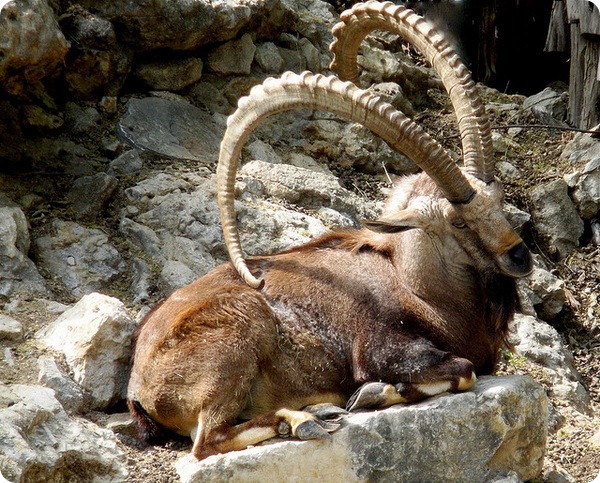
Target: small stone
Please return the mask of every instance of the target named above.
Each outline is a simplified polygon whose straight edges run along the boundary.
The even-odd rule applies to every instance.
[[[80,413],[84,411],[89,403],[89,395],[85,394],[81,387],[60,370],[54,359],[47,357],[40,357],[38,360],[39,371],[38,378],[38,382],[46,387],[53,389],[57,399],[68,412],[75,413]]]
[[[83,423],[70,418],[56,398],[53,390],[43,386],[8,385],[0,384],[0,463],[3,477],[12,482],[34,481],[61,482],[125,481],[127,476],[126,456],[117,444],[117,440],[112,432],[101,428],[89,421]]]
[[[16,340],[21,338],[23,334],[23,327],[21,323],[14,319],[8,316],[0,314],[0,340]]]
[[[531,192],[532,214],[535,228],[548,244],[551,251],[553,251],[562,259],[569,255],[573,250],[579,247],[579,239],[584,231],[584,224],[578,213],[576,208],[568,193],[568,185],[562,178],[545,184],[536,186]]]
[[[181,90],[198,81],[202,75],[203,63],[201,59],[193,57],[190,58],[164,61],[145,64],[140,64],[135,71],[135,75],[147,84],[151,89],[175,91]]]
[[[132,437],[137,437],[137,430],[134,424],[133,418],[129,412],[125,413],[116,413],[109,416],[106,422],[106,428],[116,433]]]
[[[105,112],[109,114],[113,114],[117,112],[117,97],[113,96],[103,96],[99,102],[99,107]]]
[[[277,74],[282,72],[284,68],[284,60],[281,55],[278,47],[273,42],[267,42],[257,45],[255,55],[254,57],[258,65],[263,72],[271,74]]]
[[[216,73],[226,75],[236,74],[239,75],[249,75],[251,72],[251,65],[253,61],[256,48],[249,34],[245,34],[238,40],[234,40],[226,43],[216,48],[208,54],[207,61],[207,65],[210,70]]]
[[[496,163],[496,169],[499,171],[500,175],[503,179],[513,180],[521,178],[521,174],[519,170],[515,166],[508,162],[504,161],[500,161]]]
[[[67,195],[71,201],[79,219],[95,219],[100,213],[114,192],[117,186],[117,181],[115,177],[105,173],[99,173],[92,176],[86,176],[76,179]]]

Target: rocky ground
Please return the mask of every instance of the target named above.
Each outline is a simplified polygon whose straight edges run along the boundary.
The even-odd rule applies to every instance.
[[[593,243],[591,232],[584,236],[588,243],[557,263],[534,233],[530,232],[530,243],[549,267],[551,272],[563,280],[567,303],[551,321],[574,358],[574,365],[589,396],[589,408],[575,410],[569,402],[559,397],[552,397],[555,419],[548,443],[545,474],[539,481],[564,481],[592,481],[600,467],[600,453],[597,442],[599,425],[597,413],[600,402],[600,385],[598,381],[600,343],[598,339],[600,310],[597,299],[600,262],[599,247]],[[50,298],[18,297],[6,304],[3,313],[22,323],[21,335],[14,340],[4,339],[1,343],[5,360],[0,367],[0,380],[7,384],[20,383],[37,384],[39,370],[37,358],[48,353],[34,341],[34,334],[51,321],[68,305],[79,300],[66,292],[60,281],[47,277],[47,281],[52,290]],[[529,188],[560,178],[566,173],[582,167],[567,163],[559,155],[574,137],[573,133],[524,128],[511,139],[516,143],[511,154],[498,153],[498,161],[508,161],[520,171],[520,178],[506,180],[508,200],[530,212]],[[151,474],[153,481],[178,481],[172,463],[190,450],[187,442],[175,442],[167,447],[144,448],[130,433],[119,435],[119,446],[127,453],[128,481],[147,481]],[[380,189],[387,184],[385,177],[358,172],[330,164],[331,169],[341,174],[345,184],[359,195],[376,201]],[[535,360],[521,356],[507,350],[499,372],[530,374],[546,387],[551,395],[553,390],[552,376]],[[188,162],[153,160],[145,163],[129,182],[133,184],[156,173],[176,173],[180,178],[195,177],[197,166]],[[76,219],[60,201],[50,204],[42,211],[28,213],[33,242],[48,231],[49,219]],[[101,291],[123,300],[132,318],[144,306],[160,297],[160,293],[147,294],[142,303],[136,303],[129,289],[130,280],[124,274]],[[95,220],[93,227],[113,235],[121,254],[130,257],[137,253],[123,241],[119,242],[114,212],[123,210],[119,200],[114,200],[102,216]],[[425,121],[430,120],[430,129],[442,136],[451,132],[451,115],[445,112],[443,105],[435,104],[421,114]],[[85,412],[85,417],[104,427],[109,417],[102,412]],[[536,121],[524,113],[515,121],[520,123]],[[449,147],[453,145],[454,139],[447,135]],[[496,118],[493,124],[498,125],[504,121]],[[111,138],[109,126],[105,134]],[[88,150],[93,146],[84,144]]]
[[[22,96],[23,79],[10,79],[10,94],[0,101],[4,118],[0,130],[4,171],[0,176],[0,256],[2,261],[0,327],[0,409],[18,406],[10,385],[42,383],[58,389],[62,406],[46,401],[45,409],[32,417],[31,427],[54,413],[62,430],[77,442],[83,427],[90,432],[85,441],[106,441],[106,454],[123,453],[128,476],[104,462],[93,462],[127,482],[179,481],[173,463],[189,451],[188,441],[177,441],[166,447],[144,447],[113,414],[123,412],[121,375],[128,354],[126,342],[111,344],[109,361],[93,355],[85,356],[110,374],[109,380],[90,381],[65,348],[78,319],[103,328],[101,313],[108,310],[120,336],[130,333],[135,321],[155,302],[226,259],[214,196],[215,161],[226,118],[241,95],[265,77],[285,70],[322,70],[327,63],[328,32],[337,14],[319,1],[315,19],[304,13],[305,4],[284,7],[294,12],[293,28],[277,14],[280,3],[272,1],[270,10],[276,33],[263,25],[243,24],[253,35],[238,36],[223,26],[247,19],[235,12],[226,23],[222,12],[215,18],[210,40],[194,38],[203,48],[157,62],[148,52],[165,47],[184,50],[185,30],[163,39],[152,35],[152,26],[138,25],[136,44],[141,52],[134,61],[111,30],[114,20],[108,5],[96,16],[77,7],[59,6],[61,27],[72,46],[65,69],[71,99],[56,95],[51,82],[33,94]],[[539,482],[592,481],[600,471],[600,305],[600,231],[597,223],[600,143],[586,134],[530,126],[551,123],[564,129],[565,101],[560,87],[535,99],[504,95],[480,86],[493,124],[496,162],[513,210],[510,215],[537,256],[535,274],[522,288],[523,315],[516,319],[499,372],[529,374],[545,387],[551,402],[546,463]],[[300,243],[337,225],[352,226],[361,218],[374,216],[393,178],[416,168],[360,128],[318,112],[278,116],[255,134],[244,151],[238,194],[244,248],[250,253],[267,253]],[[419,59],[395,39],[385,35],[364,45],[362,80],[419,121],[454,154],[460,151],[452,110],[437,81]],[[52,349],[39,333],[62,316],[73,323]],[[82,310],[82,296],[97,291],[118,301],[101,298]],[[53,50],[64,57],[68,45],[56,33]],[[52,11],[47,4],[38,24],[49,28]],[[29,480],[60,478],[37,469]],[[14,431],[2,434],[6,441],[21,441]],[[265,17],[253,3],[250,16]],[[84,476],[71,475],[71,481],[86,481]],[[90,75],[99,65],[111,66]],[[2,419],[4,429],[14,422]],[[103,340],[119,340],[114,334]]]

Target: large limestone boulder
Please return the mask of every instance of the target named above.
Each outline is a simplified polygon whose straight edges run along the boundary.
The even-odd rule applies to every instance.
[[[135,323],[128,314],[123,304],[117,299],[97,293],[93,293],[84,297],[74,306],[45,328],[38,332],[37,336],[43,344],[63,354],[76,382],[91,395],[93,407],[100,409],[107,408],[124,398],[128,377],[131,351],[130,342]]]
[[[584,231],[584,224],[579,215],[573,202],[569,196],[567,183],[562,179],[558,179],[534,188],[531,193],[532,215],[536,230],[547,242],[550,250],[555,253],[561,259],[566,257],[579,246],[579,239]]]
[[[548,402],[543,388],[526,376],[482,377],[473,390],[465,393],[439,396],[414,405],[392,407],[385,410],[359,413],[348,417],[342,427],[328,441],[281,441],[226,454],[212,456],[198,463],[191,454],[182,458],[175,465],[183,483],[201,482],[322,481],[362,482],[369,481],[491,481],[505,477],[532,479],[541,471],[545,449]]]
[[[35,83],[45,77],[51,74],[63,63],[69,44],[59,28],[56,16],[46,0],[24,0],[17,2],[0,2],[0,50],[2,54],[0,58],[0,70],[1,88],[7,92],[17,95],[21,95]]]
[[[199,0],[191,2],[187,0],[158,0],[150,2],[138,0],[127,3],[127,8],[123,8],[123,3],[118,0],[85,0],[77,3],[112,21],[120,32],[125,43],[139,51],[145,51],[159,49],[194,50],[209,42],[221,42],[232,39],[243,30],[255,29],[264,32],[285,24],[289,19],[281,5],[279,0],[231,0],[225,1]]]

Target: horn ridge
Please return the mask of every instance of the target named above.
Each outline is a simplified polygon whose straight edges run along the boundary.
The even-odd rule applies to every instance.
[[[300,75],[289,72],[278,78],[268,78],[261,85],[253,87],[248,96],[239,100],[238,109],[227,119],[227,128],[222,140],[217,168],[217,197],[220,210],[224,239],[232,261],[237,271],[250,286],[259,288],[263,283],[249,271],[243,255],[237,224],[234,200],[237,165],[243,147],[250,135],[260,122],[270,116],[286,110],[299,109],[311,109],[327,111],[362,124],[386,142],[391,148],[408,156],[432,178],[451,202],[463,203],[472,197],[474,189],[443,147],[403,113],[373,94],[359,88],[354,84],[335,77],[305,72]]]
[[[356,59],[359,46],[367,35],[375,30],[387,30],[398,34],[415,46],[422,53],[439,75],[450,97],[458,118],[463,148],[463,159],[468,171],[487,182],[494,178],[494,166],[492,153],[491,132],[484,105],[468,70],[452,46],[438,30],[423,18],[404,6],[386,2],[369,1],[356,4],[341,15],[341,20],[333,29],[334,40],[330,46],[333,57],[330,68],[343,78],[358,83],[359,77]],[[467,110],[472,114],[464,117],[460,111]]]

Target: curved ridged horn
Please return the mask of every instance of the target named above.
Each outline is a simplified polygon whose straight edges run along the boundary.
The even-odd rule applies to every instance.
[[[341,78],[358,84],[359,80],[357,61],[358,49],[364,38],[374,30],[385,30],[399,35],[418,49],[436,71],[449,95],[458,119],[458,125],[462,140],[464,164],[468,172],[487,183],[493,181],[495,172],[492,152],[491,131],[485,108],[469,72],[454,49],[434,26],[408,8],[388,2],[369,1],[365,3],[359,3],[342,13],[341,21],[333,27],[334,40],[329,48],[334,56],[330,66]]]
[[[444,149],[415,123],[395,108],[369,92],[361,89],[351,82],[345,82],[334,76],[328,77],[308,72],[298,75],[287,71],[279,79],[269,78],[260,85],[254,87],[248,96],[240,99],[237,110],[228,118],[226,131],[221,143],[217,174],[217,193],[225,242],[234,266],[248,285],[257,288],[263,283],[250,272],[243,257],[234,206],[235,180],[238,162],[242,148],[257,125],[270,115],[293,109],[310,109],[326,111],[361,124],[388,143],[392,149],[409,157],[435,181],[449,201],[456,203],[468,203],[476,193],[456,164]]]

